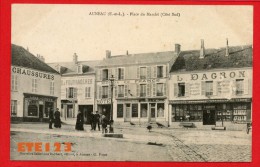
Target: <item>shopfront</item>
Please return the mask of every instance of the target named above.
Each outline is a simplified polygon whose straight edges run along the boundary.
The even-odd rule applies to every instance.
[[[98,113],[105,115],[106,117],[110,119],[111,117],[111,113],[112,115],[111,110],[111,99],[98,99],[96,100],[97,104],[97,109]]]
[[[42,122],[44,121],[48,121],[49,117],[49,113],[51,109],[53,109],[55,110],[57,106],[57,97],[31,94],[24,93],[24,116],[23,120],[26,121],[38,121]]]
[[[214,125],[216,121],[227,121],[241,123],[250,122],[251,120],[251,115],[252,111],[251,106],[251,98],[240,98],[242,99],[236,98],[238,99],[233,99],[229,100],[223,99],[200,100],[180,101],[169,101],[172,106],[172,122],[190,121],[193,122],[203,122],[203,124],[208,125]]]

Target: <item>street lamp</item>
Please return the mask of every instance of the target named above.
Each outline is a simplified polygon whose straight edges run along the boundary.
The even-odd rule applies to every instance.
[[[111,93],[111,103],[110,118],[110,128],[109,132],[112,133],[113,133],[113,126],[112,128],[113,120],[113,91],[114,83],[115,79],[113,75],[112,74],[110,78],[109,81],[110,79]]]

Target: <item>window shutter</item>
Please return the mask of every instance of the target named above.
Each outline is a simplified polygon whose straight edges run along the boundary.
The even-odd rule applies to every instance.
[[[124,68],[121,68],[121,78],[124,79],[125,79],[125,72]]]
[[[152,96],[154,96],[155,98],[156,94],[156,84],[154,82],[152,85],[153,89],[152,87]]]
[[[174,97],[177,97],[178,95],[178,84],[176,83],[174,83]]]
[[[252,85],[253,87],[252,83],[252,79],[248,79],[248,94],[252,95]]]
[[[189,83],[185,83],[185,96],[187,96],[187,98],[190,94],[190,84]]]
[[[98,86],[98,96],[96,96],[100,99],[102,99],[102,87],[100,86]]]
[[[115,95],[113,96],[118,97],[118,93],[117,92],[118,86],[116,84],[114,88],[115,90]]]
[[[201,95],[206,95],[205,90],[205,85],[206,87],[205,81],[202,81],[201,84]]]
[[[115,68],[115,76],[114,76],[116,81],[117,80],[119,79],[119,72],[118,74],[119,68]]]
[[[140,79],[140,67],[137,67],[137,79]]]
[[[108,79],[110,79],[112,74],[112,69],[108,69]]]
[[[151,78],[151,67],[149,67],[151,66],[147,67],[147,78]]]
[[[69,98],[69,90],[68,89],[70,88],[66,88],[66,98]]]
[[[108,86],[108,98],[111,98],[111,86]]]
[[[249,90],[248,92],[249,86],[249,80],[248,79],[244,79],[243,85],[244,83],[243,87],[244,85],[244,94],[248,94]]]
[[[14,89],[17,90],[18,90],[18,75],[15,75],[15,84],[14,82],[15,86]]]
[[[74,90],[73,94],[74,92],[73,97],[74,99],[77,98],[77,88],[74,88]]]
[[[151,84],[149,84],[151,83],[147,84],[147,96],[150,96],[151,88]]]
[[[128,97],[128,85],[124,85],[124,93],[125,97]]]
[[[99,79],[98,77],[99,81],[102,81],[103,77],[103,70],[101,69],[97,71],[99,71]]]
[[[153,69],[153,78],[157,78],[157,66],[154,66]]]
[[[165,72],[165,77],[168,77],[168,73],[169,73],[168,69],[168,65],[166,65],[165,68],[166,74]]]
[[[163,77],[166,77],[167,72],[166,71],[166,65],[163,65]]]
[[[168,96],[166,95],[167,91],[167,86],[165,82],[163,85],[163,92],[164,90],[163,94],[164,96]]]
[[[139,97],[140,95],[140,85],[138,83],[136,86],[136,96]]]
[[[213,95],[217,95],[217,93],[218,85],[216,81],[213,81]]]

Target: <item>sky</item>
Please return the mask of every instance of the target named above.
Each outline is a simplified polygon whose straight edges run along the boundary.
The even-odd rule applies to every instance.
[[[230,46],[245,45],[252,44],[253,40],[253,6],[225,6],[221,5],[217,6],[167,5],[95,5],[83,4],[79,5],[31,4],[12,4],[12,24],[11,39],[12,43],[29,49],[34,55],[38,54],[42,55],[47,63],[56,62],[69,62],[73,60],[73,54],[77,53],[79,61],[98,60],[105,58],[106,50],[110,50],[112,55],[119,55],[126,54],[126,50],[130,54],[170,51],[174,51],[175,43],[181,44],[181,50],[189,50],[200,49],[201,39],[204,39],[205,48],[216,48],[225,47],[227,37]],[[110,12],[124,14],[124,16],[108,16]],[[105,12],[105,15],[90,15],[94,12]],[[147,13],[159,14],[159,16],[148,16]],[[171,16],[161,16],[162,13],[169,13]],[[172,16],[172,13],[177,14],[179,16]],[[130,13],[140,14],[134,16]],[[145,16],[140,16],[142,12]]]

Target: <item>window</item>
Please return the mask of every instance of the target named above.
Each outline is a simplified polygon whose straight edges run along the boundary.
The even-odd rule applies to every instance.
[[[185,83],[178,83],[178,97],[182,97],[185,96]]]
[[[209,96],[213,95],[213,81],[206,81],[205,84],[205,92],[206,94],[204,95]]]
[[[244,80],[242,79],[237,79],[236,82],[236,95],[240,95],[244,94],[244,83],[243,85]]]
[[[163,96],[163,84],[162,83],[158,83],[157,86],[157,96]]]
[[[123,118],[123,104],[117,104],[117,118]]]
[[[102,80],[108,80],[108,69],[104,69],[103,71],[102,69]]]
[[[140,67],[140,78],[142,79],[146,79],[146,74],[147,76],[146,71],[147,73],[146,67]]]
[[[77,98],[77,89],[72,87],[70,87],[66,89],[67,93],[66,91],[67,97],[68,98]]]
[[[118,97],[124,97],[124,85],[118,85]]]
[[[132,104],[132,115],[133,119],[134,117],[138,117],[138,104]]]
[[[108,98],[108,86],[103,86],[102,89],[102,98]]]
[[[38,87],[37,79],[33,78],[32,81],[32,92],[37,92],[37,85]]]
[[[146,85],[145,84],[141,84],[140,87],[140,97],[146,97]]]
[[[17,90],[18,80],[18,76],[16,75],[12,75],[11,88],[12,91],[17,91],[18,89]]]
[[[13,116],[17,116],[17,100],[11,100],[11,114],[12,118]]]
[[[157,66],[157,78],[162,78],[163,76],[163,66]]]
[[[147,106],[149,105],[145,104],[141,104],[141,117],[147,117],[147,109],[148,107]]]
[[[157,106],[157,117],[164,117],[164,103],[158,103]]]
[[[123,80],[124,78],[124,68],[118,68],[118,80]]]
[[[52,80],[50,83],[50,94],[53,95],[54,95],[54,82]]]
[[[91,92],[90,94],[91,90],[91,87],[85,87],[85,98],[90,98],[91,96]]]

